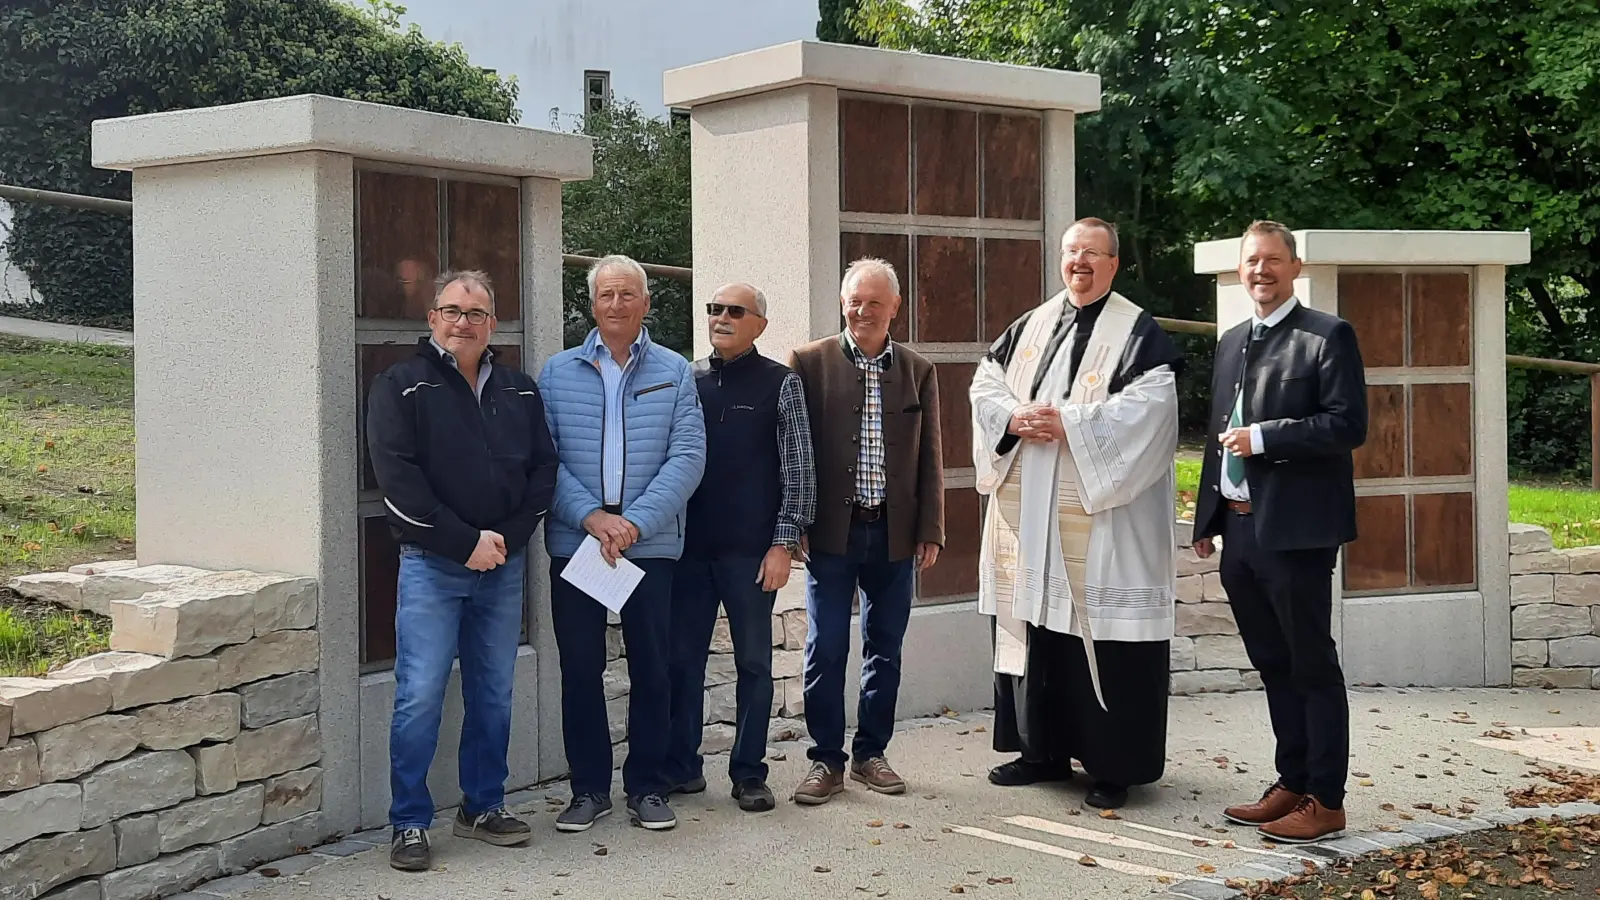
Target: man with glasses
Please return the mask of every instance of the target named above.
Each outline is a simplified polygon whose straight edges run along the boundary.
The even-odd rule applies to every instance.
[[[694,364],[693,371],[706,422],[707,477],[690,500],[684,554],[677,567],[673,588],[671,683],[672,719],[668,766],[677,793],[698,793],[706,788],[701,754],[705,676],[710,643],[719,605],[726,611],[737,669],[735,742],[728,762],[733,796],[744,811],[766,811],[775,808],[764,757],[773,694],[771,620],[776,592],[786,585],[801,537],[815,515],[815,476],[809,419],[800,378],[788,367],[759,355],[754,344],[767,325],[767,299],[753,286],[740,283],[719,287],[706,307],[712,354]]]
[[[458,764],[462,799],[453,827],[454,835],[508,847],[530,840],[529,826],[509,815],[504,806],[514,669],[522,623],[527,545],[552,501],[558,461],[535,380],[515,368],[496,364],[488,345],[496,323],[492,283],[483,272],[463,271],[439,275],[428,319],[431,335],[419,339],[417,355],[377,376],[370,391],[366,427],[372,465],[400,551],[396,615],[395,700],[390,734],[392,867],[419,872],[432,866],[427,830],[436,810],[427,785],[453,660],[459,655],[464,712]]]

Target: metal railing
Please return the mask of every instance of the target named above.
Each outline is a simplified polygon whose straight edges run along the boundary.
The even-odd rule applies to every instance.
[[[1600,490],[1600,364],[1575,361],[1511,355],[1506,355],[1505,360],[1507,367],[1587,376],[1589,382],[1591,421],[1591,486]],[[50,191],[0,184],[0,199],[21,202],[36,202],[131,216],[134,204],[129,201]],[[1167,331],[1193,334],[1216,335],[1216,324],[1209,322],[1156,317],[1156,322]],[[649,263],[640,263],[648,276],[689,283],[693,282],[693,268]],[[598,257],[574,254],[562,254],[562,264],[569,268],[586,268],[599,261]]]

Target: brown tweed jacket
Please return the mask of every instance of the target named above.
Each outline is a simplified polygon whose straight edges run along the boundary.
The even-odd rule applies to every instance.
[[[889,369],[881,375],[887,482],[886,504],[890,559],[910,558],[922,541],[944,546],[944,498],[938,388],[933,364],[902,344],[894,342]],[[855,498],[855,471],[866,386],[842,334],[810,342],[793,351],[787,364],[802,378],[809,413],[817,470],[817,508],[815,520],[807,532],[812,551],[845,554]]]

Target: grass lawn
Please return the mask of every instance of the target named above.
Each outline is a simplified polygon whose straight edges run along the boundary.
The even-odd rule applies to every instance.
[[[20,573],[57,570],[82,561],[132,556],[134,528],[134,469],[132,403],[132,354],[127,349],[28,341],[0,336],[0,582]],[[0,675],[37,673],[50,664],[104,649],[107,628],[103,619],[32,605],[0,588]]]
[[[1541,526],[1550,531],[1556,548],[1600,545],[1600,492],[1574,486],[1536,483],[1520,483],[1511,485],[1509,492],[1510,521]],[[1177,464],[1178,499],[1177,511],[1180,518],[1192,518],[1201,463],[1197,452],[1181,451]]]

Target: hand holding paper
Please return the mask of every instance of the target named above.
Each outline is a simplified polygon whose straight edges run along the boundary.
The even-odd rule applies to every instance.
[[[619,557],[613,565],[603,557],[600,542],[591,534],[584,541],[561,573],[561,577],[587,594],[613,612],[620,612],[644,575],[644,571],[628,559]]]

